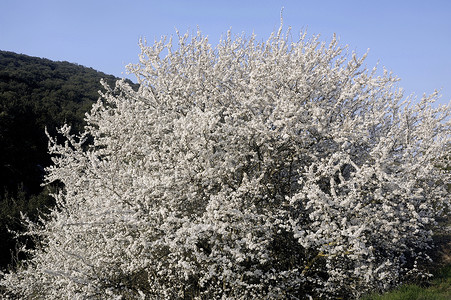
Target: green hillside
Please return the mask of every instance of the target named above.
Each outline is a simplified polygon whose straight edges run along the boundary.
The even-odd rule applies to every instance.
[[[11,260],[11,250],[14,246],[11,234],[7,233],[6,226],[16,230],[20,226],[17,221],[20,209],[34,218],[38,208],[42,210],[47,206],[53,204],[46,188],[41,187],[45,167],[50,164],[50,158],[47,152],[48,139],[45,134],[45,126],[53,137],[56,133],[56,128],[65,123],[70,124],[74,131],[80,131],[84,126],[83,121],[84,115],[99,96],[98,91],[101,90],[100,79],[105,79],[109,84],[113,84],[118,78],[77,64],[66,62],[57,62],[46,59],[28,56],[0,50],[0,234],[0,269],[4,268]]]

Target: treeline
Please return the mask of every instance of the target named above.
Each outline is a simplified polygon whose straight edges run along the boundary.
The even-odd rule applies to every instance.
[[[118,78],[77,64],[66,62],[57,62],[45,59],[0,50],[0,235],[0,269],[5,268],[11,261],[11,255],[14,251],[15,243],[13,236],[7,229],[20,230],[19,214],[20,210],[33,218],[37,217],[38,211],[54,204],[49,194],[49,187],[41,187],[45,169],[51,162],[47,149],[48,141],[45,132],[45,127],[52,136],[56,135],[56,128],[66,123],[72,126],[73,130],[77,132],[83,129],[84,123],[83,119],[86,112],[90,110],[91,105],[99,98],[100,82],[102,78],[112,85]]]

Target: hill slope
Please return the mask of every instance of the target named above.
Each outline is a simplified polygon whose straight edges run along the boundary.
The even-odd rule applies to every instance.
[[[91,106],[99,97],[98,91],[101,89],[100,80],[105,79],[109,84],[113,84],[118,78],[92,69],[68,62],[57,62],[46,59],[28,56],[11,52],[0,51],[0,207],[0,238],[2,242],[0,246],[0,269],[10,262],[10,250],[14,245],[10,235],[6,231],[6,227],[18,228],[17,220],[18,210],[25,211],[33,217],[36,213],[36,209],[41,209],[52,202],[46,191],[40,186],[44,174],[43,169],[50,164],[50,158],[47,152],[48,139],[45,134],[45,126],[51,135],[55,135],[56,129],[65,123],[70,124],[75,131],[80,131],[83,127],[83,120],[85,112],[89,111]]]

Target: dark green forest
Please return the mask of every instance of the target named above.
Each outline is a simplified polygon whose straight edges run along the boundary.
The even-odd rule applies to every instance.
[[[0,269],[6,268],[13,260],[16,245],[12,234],[8,230],[21,231],[20,210],[33,219],[37,218],[39,211],[45,211],[46,207],[52,206],[53,202],[49,194],[56,186],[42,186],[45,169],[52,162],[47,150],[48,144],[48,139],[45,133],[45,127],[51,136],[56,136],[56,128],[60,127],[65,123],[72,126],[74,132],[82,131],[84,124],[84,115],[99,97],[98,91],[102,89],[100,82],[102,78],[112,86],[118,78],[77,64],[66,62],[59,62],[0,50],[0,242]]]

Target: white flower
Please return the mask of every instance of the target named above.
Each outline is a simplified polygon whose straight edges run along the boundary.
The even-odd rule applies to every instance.
[[[442,171],[450,145],[449,107],[433,108],[429,105],[438,95],[433,95],[415,107],[399,104],[403,96],[395,90],[398,79],[387,73],[380,77],[362,68],[364,58],[348,57],[334,38],[328,46],[302,33],[297,42],[278,32],[262,44],[253,36],[232,38],[231,32],[214,49],[200,33],[193,37],[178,34],[178,47],[164,39],[149,46],[141,42],[140,64],[128,66],[137,77],[141,87],[135,92],[123,81],[118,81],[114,89],[105,84],[105,92],[86,117],[87,127],[79,140],[66,124],[60,131],[67,141],[61,145],[52,137],[49,145],[55,164],[48,169],[47,182],[60,181],[65,188],[54,197],[57,205],[41,224],[28,223],[29,234],[40,240],[35,251],[28,251],[30,258],[15,271],[1,275],[0,287],[17,298],[68,299],[104,298],[148,299],[175,299],[185,297],[208,299],[312,298],[357,297],[371,290],[387,289],[417,271],[417,265],[403,259],[406,253],[419,259],[432,234],[431,227],[442,206],[450,204],[443,182],[450,182],[450,174]],[[92,145],[83,144],[88,136],[94,141]]]

